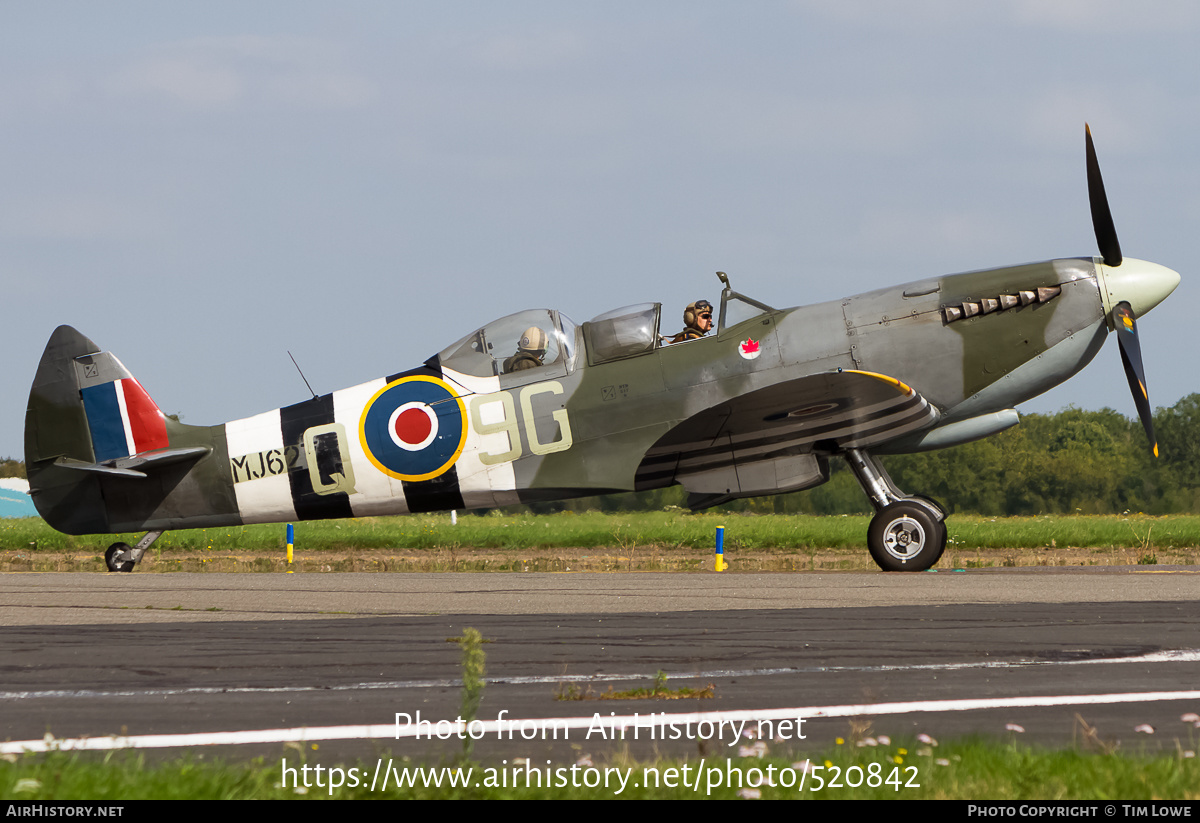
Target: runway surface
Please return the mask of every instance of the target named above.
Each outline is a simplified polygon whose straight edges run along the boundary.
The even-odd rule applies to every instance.
[[[777,749],[801,752],[827,748],[838,737],[931,735],[938,739],[980,734],[1054,746],[1082,744],[1091,727],[1094,740],[1128,749],[1195,748],[1200,729],[1180,717],[1200,710],[1200,570],[1193,568],[1130,568],[985,570],[904,575],[873,573],[809,574],[0,574],[0,740],[191,734],[264,730],[270,742],[218,748],[223,756],[278,755],[290,729],[321,762],[380,751],[436,758],[460,751],[460,740],[395,739],[395,713],[451,722],[461,713],[460,647],[452,640],[472,626],[485,636],[487,682],[478,718],[495,722],[475,745],[476,756],[495,759],[529,758],[569,764],[586,753],[600,758],[624,747],[635,754],[733,751],[720,719],[804,716],[805,724],[773,729]],[[595,698],[608,689],[648,687],[661,669],[672,686],[715,686],[713,699],[664,701],[557,700],[570,689]],[[679,726],[677,739],[612,739],[611,730],[590,728],[597,719],[667,712],[655,733]],[[580,718],[565,740],[521,739],[544,718]],[[711,718],[714,739],[704,740],[699,725],[684,730],[682,718],[698,711]],[[189,749],[210,741],[203,736],[185,741]]]

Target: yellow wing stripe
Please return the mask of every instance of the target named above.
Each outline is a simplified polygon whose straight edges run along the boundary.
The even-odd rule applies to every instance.
[[[903,393],[908,394],[915,393],[912,388],[898,379],[883,374],[860,370],[845,369],[843,373],[851,373],[865,375],[882,381],[895,386]]]

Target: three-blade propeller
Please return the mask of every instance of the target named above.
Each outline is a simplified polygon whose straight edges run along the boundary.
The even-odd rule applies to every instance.
[[[1112,309],[1111,317],[1112,325],[1116,332],[1123,365],[1139,416],[1150,442],[1153,454],[1158,457],[1158,448],[1148,396],[1135,315],[1129,303],[1123,301]],[[1085,125],[1088,190],[1094,231],[1104,265],[1113,268],[1120,266],[1123,259],[1089,127]]]

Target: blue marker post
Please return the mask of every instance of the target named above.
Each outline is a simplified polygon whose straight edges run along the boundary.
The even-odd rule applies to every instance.
[[[294,536],[294,529],[293,525],[289,523],[286,530],[287,544],[287,565],[288,563],[287,573],[292,573],[293,552]]]
[[[719,572],[724,570],[726,566],[723,555],[724,531],[724,526],[718,526],[716,530],[715,563],[715,571]]]

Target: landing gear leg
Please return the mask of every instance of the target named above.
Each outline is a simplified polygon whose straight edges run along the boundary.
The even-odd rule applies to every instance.
[[[844,456],[877,511],[868,529],[868,546],[874,560],[884,571],[923,571],[933,566],[944,552],[947,535],[944,522],[945,514],[940,505],[925,497],[907,495],[896,486],[877,458],[860,449],[846,449]]]
[[[114,543],[107,550],[105,554],[106,566],[110,572],[131,572],[143,556],[145,552],[165,531],[162,530],[148,532],[133,548],[123,542]]]

